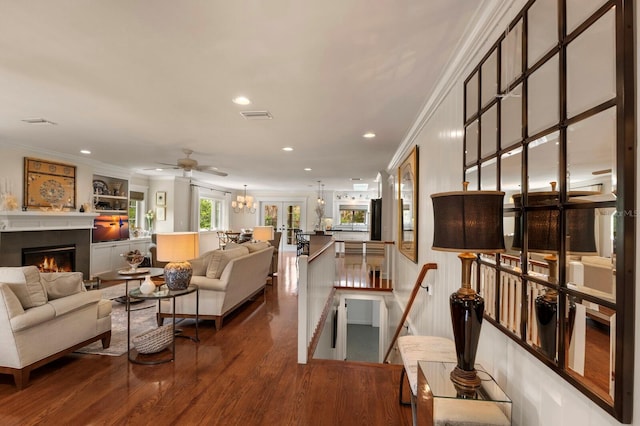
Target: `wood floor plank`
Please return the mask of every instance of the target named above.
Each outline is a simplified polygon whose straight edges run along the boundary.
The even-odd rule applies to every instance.
[[[28,387],[21,391],[16,390],[11,376],[0,374],[0,424],[5,425],[63,424],[68,425],[193,425],[355,425],[411,425],[411,409],[398,404],[397,386],[400,375],[400,366],[313,360],[307,365],[297,365],[297,289],[294,254],[285,253],[276,286],[268,286],[265,295],[258,297],[227,318],[221,330],[216,332],[213,322],[205,321],[200,324],[200,344],[183,338],[176,341],[176,357],[175,362],[153,366],[129,364],[126,356],[115,357],[85,354],[72,354],[34,371]],[[193,332],[192,322],[181,326],[187,334]]]

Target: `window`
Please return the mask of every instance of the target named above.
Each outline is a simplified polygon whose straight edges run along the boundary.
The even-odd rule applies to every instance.
[[[201,196],[199,204],[199,225],[200,231],[220,230],[224,228],[223,223],[223,200]]]
[[[368,210],[367,206],[340,206],[340,224],[366,224],[366,215]]]
[[[144,197],[144,192],[130,191],[128,209],[128,215],[129,227],[132,231],[137,228],[140,229],[145,229],[144,210],[145,206]]]

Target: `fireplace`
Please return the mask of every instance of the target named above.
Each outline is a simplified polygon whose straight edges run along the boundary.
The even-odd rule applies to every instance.
[[[22,266],[28,266],[33,265],[38,267],[41,272],[70,272],[75,271],[75,255],[76,249],[75,245],[65,245],[61,246],[54,246],[22,248]]]

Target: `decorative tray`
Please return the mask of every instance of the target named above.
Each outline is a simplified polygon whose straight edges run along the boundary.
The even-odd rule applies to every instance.
[[[119,274],[126,275],[138,275],[145,274],[150,272],[150,268],[138,268],[138,269],[134,271],[134,270],[129,268],[125,268],[117,271]]]

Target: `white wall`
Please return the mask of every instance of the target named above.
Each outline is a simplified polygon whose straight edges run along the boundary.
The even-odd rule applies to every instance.
[[[463,130],[463,79],[471,72],[470,67],[458,76],[454,85],[437,105],[423,127],[417,131],[411,145],[418,144],[420,148],[419,183],[419,251],[418,263],[414,264],[396,251],[397,260],[396,275],[394,282],[396,297],[400,305],[404,306],[422,264],[429,262],[437,262],[438,270],[429,272],[426,281],[433,289],[433,296],[421,289],[412,308],[409,320],[412,332],[416,334],[452,337],[448,298],[460,285],[461,266],[456,254],[432,251],[430,248],[433,236],[433,215],[430,194],[460,189],[462,179],[462,137],[450,137],[456,134],[451,130]],[[513,401],[513,425],[616,425],[621,424],[550,369],[489,323],[485,322],[482,330],[477,360],[493,375]],[[478,49],[479,54],[470,62],[474,66],[524,3],[515,1],[512,12],[496,25],[496,29],[482,48]],[[640,315],[636,309],[634,393],[636,401],[640,401],[640,370],[638,362],[640,358]],[[640,306],[640,292],[636,292],[636,306]],[[638,416],[639,402],[634,404],[634,413]],[[637,19],[640,19],[640,11],[636,8]],[[640,419],[636,419],[634,424],[640,424]]]

